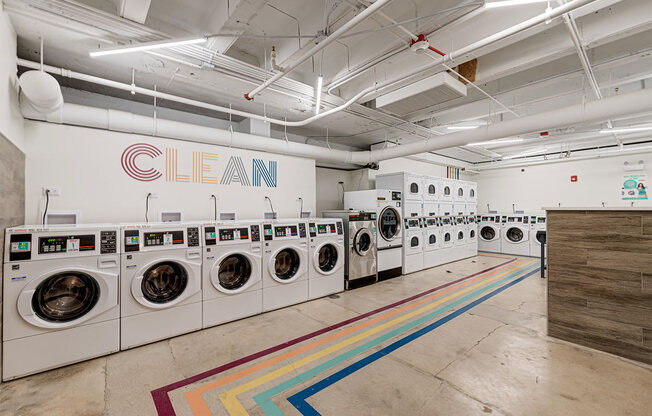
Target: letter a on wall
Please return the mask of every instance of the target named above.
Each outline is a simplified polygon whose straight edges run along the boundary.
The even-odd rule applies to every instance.
[[[236,156],[231,156],[228,162],[227,166],[220,182],[220,184],[225,185],[229,185],[233,182],[238,182],[244,186],[251,186],[250,181],[247,174],[243,163],[241,158]]]
[[[269,167],[266,167],[264,161],[257,159],[253,159],[252,165],[253,165],[252,169],[253,171],[252,175],[253,179],[253,186],[260,187],[261,185],[261,178],[265,183],[267,187],[277,187],[277,161],[268,161]]]

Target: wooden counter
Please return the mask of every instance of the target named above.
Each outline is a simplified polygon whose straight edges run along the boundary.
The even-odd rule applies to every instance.
[[[547,209],[548,257],[549,268],[548,289],[548,335],[646,363],[652,364],[652,211],[648,209],[564,209]]]

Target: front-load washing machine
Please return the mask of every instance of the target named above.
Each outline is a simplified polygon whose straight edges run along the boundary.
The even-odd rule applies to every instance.
[[[344,249],[344,234],[342,220],[337,218],[318,218],[309,220],[309,253],[310,263],[308,277],[308,299],[315,299],[344,291],[345,286],[344,273],[345,254]]]
[[[230,221],[218,223],[207,223],[203,225],[202,306],[202,320],[204,328],[210,327],[262,313],[262,251],[261,224],[256,222],[238,221]]]
[[[537,216],[530,216],[530,256],[540,258],[541,256],[541,242],[537,237],[537,231],[546,231],[546,216],[542,215]],[[544,256],[547,257],[547,246],[545,246]]]
[[[448,263],[455,260],[455,255],[456,247],[454,246],[455,240],[455,233],[454,235],[455,227],[453,217],[448,216],[440,217],[440,221],[441,245],[440,252],[441,250],[441,258],[443,264]]]
[[[419,217],[413,218],[405,218],[405,234],[403,256],[403,274],[411,273],[422,270],[424,267],[424,257],[423,252],[424,246],[423,242],[424,238],[423,231],[423,219]]]
[[[344,196],[344,209],[355,210],[375,211],[377,215],[377,223],[378,279],[383,280],[401,275],[402,271],[402,247],[403,241],[402,218],[402,192],[382,189],[346,192]]]
[[[526,215],[508,215],[507,220],[503,225],[503,230],[502,253],[507,254],[526,256],[530,256],[529,227],[529,217]]]
[[[81,226],[24,226],[6,229],[3,283],[3,328],[2,347],[3,357],[2,380],[9,380],[115,352],[119,350],[120,333],[119,284],[120,267],[119,248],[117,243],[119,231],[118,226]]]
[[[423,241],[424,249],[423,251],[424,255],[424,268],[431,268],[443,264],[441,253],[441,232],[440,217],[424,217],[425,224],[424,229],[424,243]]]
[[[499,215],[489,214],[491,215],[481,215],[478,224],[478,251],[485,252],[498,253],[502,253],[502,229]]]
[[[367,283],[377,282],[377,214],[373,211],[351,210],[330,210],[323,212],[323,216],[327,218],[340,218],[343,223],[344,234],[345,258],[344,275],[345,273],[345,287],[347,290]]]
[[[153,342],[197,330],[202,328],[202,251],[199,224],[181,223],[147,223],[147,224],[122,225],[121,286],[121,349],[126,349]]]
[[[308,246],[307,224],[306,220],[295,220],[276,220],[263,223],[263,235],[264,239],[262,276],[263,282],[263,312],[269,311],[304,302],[308,300],[308,269],[309,265]]]

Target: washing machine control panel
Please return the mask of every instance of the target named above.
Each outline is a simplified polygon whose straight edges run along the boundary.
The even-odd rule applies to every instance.
[[[401,201],[402,197],[401,196],[401,192],[392,191],[392,200],[395,201]]]
[[[89,235],[52,236],[38,237],[38,254],[65,253],[71,253],[85,251],[95,251],[95,234]]]
[[[234,228],[223,228],[219,229],[219,242],[230,241],[236,241],[249,240],[249,229],[246,227],[238,227]]]
[[[117,231],[100,231],[100,254],[113,254],[117,252]]]
[[[300,238],[306,238],[307,234],[306,228],[306,224],[304,223],[300,223],[298,224],[299,230],[299,234]]]
[[[143,232],[143,243],[144,247],[152,247],[165,246],[182,245],[184,242],[184,234],[182,230],[176,231],[150,232]]]
[[[336,224],[337,230],[337,234],[339,235],[343,235],[343,226],[342,222],[339,222],[339,220]]]
[[[206,226],[204,229],[205,241],[205,245],[207,246],[212,245],[216,245],[216,228],[213,226]]]
[[[257,225],[252,225],[250,226],[251,234],[251,241],[254,242],[259,242],[261,241],[260,236],[260,226],[256,224]]]
[[[10,234],[10,244],[9,261],[31,260],[31,246],[32,234]]]
[[[200,241],[199,234],[199,228],[197,227],[190,227],[188,228],[187,229],[187,243],[188,247],[198,247],[200,244],[199,239]]]
[[[328,235],[337,235],[337,230],[336,223],[328,223],[322,224],[310,223],[309,226],[310,233],[310,237],[316,237],[317,235],[321,236]]]

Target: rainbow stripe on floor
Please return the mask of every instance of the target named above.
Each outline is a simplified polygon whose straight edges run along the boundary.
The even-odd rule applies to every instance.
[[[441,326],[539,271],[539,261],[529,259],[511,259],[491,268],[439,286],[402,300],[259,352],[178,382],[162,387],[151,392],[159,416],[177,416],[175,406],[180,414],[209,415],[249,415],[245,402],[249,409],[256,406],[256,413],[271,416],[284,415],[278,403],[288,402],[302,415],[320,415],[319,411],[308,404],[307,399],[341,380]],[[177,398],[174,405],[171,395]]]

